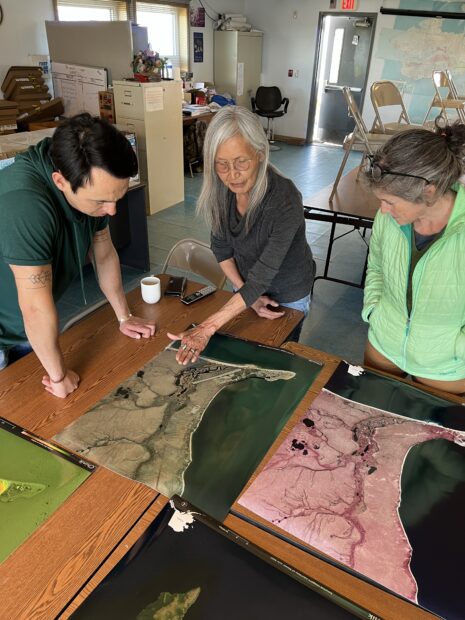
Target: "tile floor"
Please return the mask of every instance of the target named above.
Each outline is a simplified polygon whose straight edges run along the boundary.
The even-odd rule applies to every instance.
[[[361,363],[367,329],[360,317],[363,293],[360,289],[319,279],[315,285],[310,315],[305,322],[301,337],[302,343],[340,356],[353,363]],[[185,175],[185,201],[148,218],[151,273],[159,272],[169,250],[181,238],[192,237],[208,242],[209,234],[205,223],[195,216],[195,205],[202,181],[202,174],[195,174],[193,179]],[[321,145],[293,146],[280,143],[281,150],[271,152],[271,161],[287,176],[292,179],[301,192],[304,198],[309,197],[333,181],[342,157],[342,149]],[[335,242],[333,249],[330,274],[336,277],[357,281],[361,278],[366,252],[365,245],[356,231]],[[317,274],[322,273],[329,235],[329,223],[307,221],[307,237],[317,263]],[[83,309],[79,282],[75,283],[59,303],[59,311],[62,326]],[[93,303],[102,298],[91,269],[86,271],[86,288],[89,303]],[[142,274],[134,269],[122,267],[125,290],[130,290],[136,286]],[[346,172],[360,162],[360,153],[351,153],[346,168]],[[339,226],[337,232],[344,232],[351,228]]]

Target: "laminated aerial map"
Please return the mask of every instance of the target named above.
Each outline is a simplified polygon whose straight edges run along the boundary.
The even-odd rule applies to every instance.
[[[52,514],[87,478],[95,468],[94,465],[61,449],[18,426],[0,417],[0,563],[4,560]]]
[[[287,540],[411,602],[451,620],[463,620],[464,605],[461,580],[456,577],[463,573],[465,506],[465,407],[431,395],[407,384],[341,363],[331,379],[289,433],[237,503],[246,509],[245,515],[258,525],[281,534],[288,534]]]
[[[73,620],[100,620],[110,618],[114,620],[221,620],[255,619],[282,620],[291,614],[294,620],[352,620],[355,616],[349,610],[353,608],[349,602],[337,597],[337,603],[347,609],[335,605],[328,589],[321,588],[329,601],[313,591],[315,583],[294,568],[288,572],[283,563],[198,511],[182,514],[168,504],[154,520],[145,532],[102,582],[91,593],[72,615]],[[367,613],[356,617],[375,618]]]
[[[196,363],[182,367],[176,362],[176,347],[170,346],[118,387],[89,411],[54,437],[56,441],[83,456],[118,473],[148,485],[169,498],[178,494],[220,521],[225,517],[230,507],[297,406],[321,368],[319,364],[283,350],[268,347],[226,336],[216,335]]]

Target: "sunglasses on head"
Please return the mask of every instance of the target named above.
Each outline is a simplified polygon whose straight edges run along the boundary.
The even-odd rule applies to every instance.
[[[387,168],[381,167],[375,160],[375,156],[366,154],[366,162],[364,168],[365,172],[369,173],[374,181],[380,181],[384,176],[389,175],[406,177],[419,179],[424,181],[426,184],[430,184],[431,181],[422,176],[406,173],[391,170]]]

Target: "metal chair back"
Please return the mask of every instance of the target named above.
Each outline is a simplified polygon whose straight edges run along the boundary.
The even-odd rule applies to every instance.
[[[367,153],[373,155],[375,150],[382,146],[391,136],[387,134],[369,132],[349,86],[343,86],[342,91],[343,95],[348,107],[348,114],[355,120],[355,127],[352,133],[345,137],[343,147],[345,151],[344,155],[333,185],[332,191],[329,198],[329,202],[332,202],[337,190],[338,185],[343,173],[350,151],[356,147],[363,152],[362,160]]]
[[[213,284],[219,289],[225,285],[226,278],[213,253],[207,244],[192,238],[187,238],[177,242],[171,249],[163,266],[162,273],[165,273],[170,267],[174,267],[201,276]]]
[[[401,94],[397,86],[391,81],[384,80],[374,82],[370,89],[370,95],[375,114],[375,119],[371,131],[375,132],[395,134],[399,131],[415,128],[421,126],[412,124],[407,111]],[[387,107],[396,109],[395,112],[399,114],[397,121],[393,122],[386,122],[382,120],[380,110]]]
[[[465,123],[465,97],[458,95],[457,89],[453,80],[451,73],[447,68],[443,70],[434,70],[432,73],[432,79],[435,93],[425,116],[423,123],[426,123],[432,108],[440,108],[440,115],[448,124],[452,121],[447,112],[455,112],[457,117],[460,122]]]

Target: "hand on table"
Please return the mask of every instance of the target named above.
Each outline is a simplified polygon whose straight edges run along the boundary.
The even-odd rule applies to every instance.
[[[262,296],[257,299],[258,300],[251,305],[251,307],[256,312],[259,317],[266,318],[271,320],[282,317],[284,315],[284,311],[273,311],[266,307],[268,305],[275,307],[279,307],[279,303],[266,296]]]
[[[127,336],[136,339],[145,338],[149,338],[155,334],[156,328],[155,322],[147,319],[131,316],[120,323],[120,331]]]
[[[211,337],[216,331],[212,328],[200,325],[178,334],[167,333],[168,336],[172,341],[181,340],[181,344],[176,355],[176,359],[179,364],[185,365],[191,362],[196,362],[200,354],[206,347]]]
[[[78,374],[72,370],[67,369],[62,381],[56,382],[52,381],[49,375],[44,375],[42,379],[42,383],[47,391],[53,395],[60,398],[64,398],[77,389],[80,381],[80,378]]]

